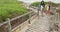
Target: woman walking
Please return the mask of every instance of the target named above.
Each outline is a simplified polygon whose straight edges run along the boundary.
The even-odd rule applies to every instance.
[[[51,2],[49,1],[45,7],[46,11],[46,12],[49,16],[51,12]]]
[[[44,13],[44,9],[45,5],[43,0],[42,0],[40,5],[41,9],[40,7],[41,11],[41,12],[42,17]]]

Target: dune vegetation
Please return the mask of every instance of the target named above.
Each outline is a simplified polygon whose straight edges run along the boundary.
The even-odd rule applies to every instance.
[[[23,14],[27,12],[27,8],[25,8],[22,3],[23,2],[20,2],[16,0],[0,0],[0,22],[2,22],[6,21],[7,18],[11,18],[10,19]]]
[[[33,6],[38,7],[39,6],[41,2],[35,2],[30,5]],[[57,4],[52,2],[52,6],[57,7],[58,5]],[[45,2],[45,6],[47,3],[48,2]]]

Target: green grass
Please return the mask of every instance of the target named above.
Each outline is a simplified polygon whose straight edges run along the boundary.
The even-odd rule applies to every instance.
[[[17,0],[0,0],[0,22],[2,22],[6,21],[7,18],[11,18],[10,19],[23,14],[27,12],[27,10],[22,4],[22,2],[18,2]]]
[[[39,6],[41,2],[35,2],[30,5],[33,6],[38,7]],[[57,4],[52,2],[52,6],[57,7],[58,5]],[[45,2],[45,6],[47,3],[48,2]]]

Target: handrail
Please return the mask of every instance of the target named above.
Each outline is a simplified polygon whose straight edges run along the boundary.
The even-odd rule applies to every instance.
[[[20,16],[18,16],[14,18],[10,19],[10,21],[16,20],[17,19],[21,17],[31,13],[32,12],[34,11],[31,11],[27,13]],[[7,21],[2,23],[0,25],[1,26],[5,24],[9,22]]]
[[[36,15],[37,14],[33,11],[29,11],[31,12],[28,12],[20,16],[18,16],[14,18],[11,19],[7,18],[8,19],[4,22],[0,24],[0,26],[1,30],[0,28],[1,32],[5,31],[5,32],[9,31],[7,32],[11,32],[19,28],[20,26],[21,28],[21,24],[23,27],[25,23],[28,23],[29,25],[30,21],[32,18],[30,17],[35,17]],[[27,16],[28,15],[28,17],[24,17]],[[20,20],[19,21],[19,19],[20,19]],[[15,20],[16,20],[16,21],[15,22]],[[16,24],[16,22],[17,22],[17,23]],[[7,30],[7,28],[8,28],[8,29]],[[5,30],[4,31],[4,29],[5,29]],[[31,19],[30,19],[30,18],[31,18]]]
[[[21,26],[26,22],[28,21],[26,21],[24,22],[13,29],[11,30],[13,31]],[[28,18],[28,20],[29,20],[29,19]]]
[[[59,22],[59,13],[57,12],[57,8],[55,8],[53,12],[54,12],[54,15],[53,14],[51,18],[53,17],[53,20],[52,23],[50,24],[51,26],[50,26],[51,29],[53,29],[52,32],[54,32],[56,30],[56,26],[54,25],[59,24],[58,22]],[[58,27],[57,29],[59,29]],[[57,19],[58,19],[58,20]],[[58,25],[57,26],[58,26]],[[52,27],[51,27],[52,26]],[[51,30],[50,30],[51,31]]]

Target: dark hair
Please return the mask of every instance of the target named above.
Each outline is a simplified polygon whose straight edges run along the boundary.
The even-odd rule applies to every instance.
[[[44,1],[41,1],[40,5],[46,6],[45,5]],[[43,3],[42,4],[42,2],[43,2]]]
[[[41,5],[45,4],[44,3],[44,1],[41,1]],[[42,2],[43,2],[43,3],[42,4]]]

